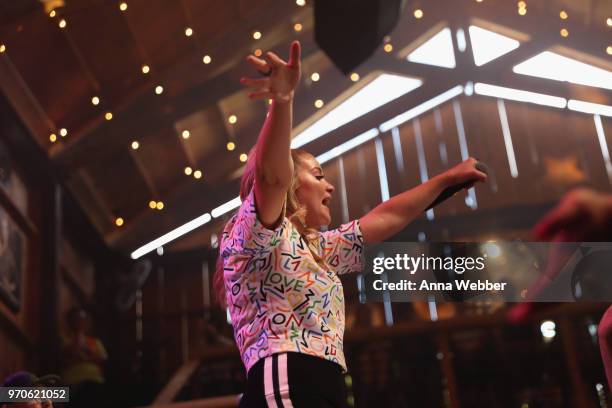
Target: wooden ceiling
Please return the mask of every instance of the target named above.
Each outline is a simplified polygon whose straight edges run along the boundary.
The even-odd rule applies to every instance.
[[[242,165],[238,157],[253,146],[266,111],[266,103],[250,101],[237,81],[250,71],[243,58],[257,49],[272,50],[285,57],[291,39],[303,41],[303,78],[296,96],[295,125],[315,116],[314,99],[330,100],[355,85],[338,71],[313,41],[312,2],[301,8],[292,0],[126,0],[127,10],[120,10],[120,1],[98,0],[67,1],[51,18],[38,0],[0,1],[0,41],[7,49],[0,56],[0,86],[40,146],[44,149],[106,243],[126,253],[237,195],[237,178]],[[529,13],[522,19],[516,12],[516,2],[493,0],[457,2],[456,10],[449,9],[446,2],[439,0],[420,4],[408,2],[398,28],[390,36],[397,51],[416,41],[420,35],[440,22],[473,16],[505,22],[508,27],[521,26],[520,31],[547,31],[551,45],[560,41],[559,27],[567,25],[573,35],[566,41],[574,48],[606,59],[604,43],[611,37],[605,18],[612,16],[612,5],[608,0],[528,2]],[[357,70],[364,78],[373,68],[397,68],[397,60],[381,51]],[[421,77],[428,76],[430,68],[411,64],[402,73]],[[187,166],[204,174],[199,180],[184,173]],[[415,20],[411,11],[418,6],[424,10],[424,19]],[[149,201],[164,201],[163,211],[149,208]],[[557,13],[566,9],[571,19],[561,21]],[[322,80],[315,83],[308,76],[319,71]],[[126,223],[119,229],[115,224],[116,217],[122,217]],[[237,145],[231,153],[225,148],[229,140]],[[444,75],[431,68],[432,80]],[[90,102],[94,96],[101,100],[97,107]],[[261,40],[252,38],[255,31],[262,32]],[[50,134],[57,134],[58,142],[50,142]],[[227,121],[232,114],[238,118],[235,124]],[[185,129],[191,134],[187,140],[181,136]],[[203,56],[211,56],[211,63],[204,64]],[[130,148],[134,140],[140,144],[137,150]],[[151,69],[146,75],[141,70],[145,64]],[[194,31],[190,37],[184,34],[188,27]],[[67,129],[66,137],[60,137],[60,129]],[[299,32],[294,29],[295,22],[303,26]],[[155,92],[157,86],[164,87],[160,95]],[[112,120],[104,119],[110,111]]]

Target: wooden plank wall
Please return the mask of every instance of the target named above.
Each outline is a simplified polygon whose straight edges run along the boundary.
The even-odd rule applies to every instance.
[[[62,326],[54,333],[45,332],[46,323],[51,317],[63,323],[65,312],[75,305],[88,309],[94,304],[96,262],[94,256],[83,249],[80,240],[75,238],[75,231],[64,230],[59,239],[58,267],[61,272],[56,293],[48,293],[50,289],[43,285],[43,275],[49,266],[45,264],[43,245],[53,245],[46,241],[46,227],[52,222],[42,218],[50,213],[46,210],[51,204],[51,198],[47,195],[53,182],[52,171],[30,154],[30,150],[24,148],[30,139],[25,129],[5,100],[0,95],[0,141],[8,151],[13,173],[10,189],[0,191],[1,196],[0,205],[13,221],[24,233],[26,249],[21,286],[21,304],[19,310],[13,310],[0,301],[0,379],[15,371],[27,369],[36,372],[40,369],[44,354],[50,354],[51,338],[58,336]],[[50,308],[42,303],[52,295],[57,301],[57,308]],[[58,373],[60,367],[56,365],[50,368]],[[67,214],[69,218],[75,215]]]

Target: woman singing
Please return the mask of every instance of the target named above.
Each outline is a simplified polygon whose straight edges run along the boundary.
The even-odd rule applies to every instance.
[[[389,199],[362,217],[327,232],[319,232],[320,228],[331,223],[329,204],[335,189],[326,179],[322,168],[313,156],[304,150],[290,150],[294,91],[300,79],[300,43],[293,42],[288,63],[269,51],[265,60],[250,56],[246,59],[262,77],[256,79],[244,78],[240,81],[252,90],[251,99],[272,99],[266,119],[255,146],[250,154],[241,183],[240,194],[242,205],[224,228],[220,245],[220,254],[215,280],[215,289],[220,302],[229,308],[237,344],[248,375],[248,384],[240,407],[344,407],[346,403],[342,373],[346,371],[343,343],[345,318],[343,288],[338,275],[361,271],[363,245],[384,240],[401,231],[413,220],[448,186],[470,181],[485,181],[486,175],[475,168],[476,160],[470,159],[418,186]]]

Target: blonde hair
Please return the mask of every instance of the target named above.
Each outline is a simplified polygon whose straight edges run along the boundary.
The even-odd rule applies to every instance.
[[[314,156],[302,149],[292,149],[291,154],[294,164],[294,168],[291,185],[286,194],[286,216],[295,227],[306,243],[316,262],[321,266],[325,266],[325,262],[319,254],[317,229],[307,227],[305,222],[307,209],[299,201],[295,192],[299,187],[298,171],[304,166],[306,160]],[[245,169],[241,179],[240,188],[240,197],[243,202],[247,197],[254,185],[256,165],[256,146],[250,150]],[[216,269],[213,281],[213,287],[216,299],[220,306],[226,308],[226,291],[224,281],[223,259],[219,252],[216,264]],[[225,223],[223,230],[228,226]]]

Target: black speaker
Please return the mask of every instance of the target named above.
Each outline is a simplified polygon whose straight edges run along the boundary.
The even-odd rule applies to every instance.
[[[315,0],[314,4],[315,20],[315,39],[319,46],[345,75],[352,71],[372,54],[381,43],[385,35],[391,32],[399,20],[399,16],[403,8],[404,0]]]

